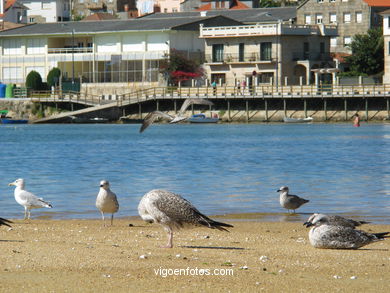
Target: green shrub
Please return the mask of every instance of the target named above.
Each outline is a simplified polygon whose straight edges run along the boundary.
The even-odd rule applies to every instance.
[[[47,76],[47,84],[50,89],[53,86],[58,85],[61,74],[61,70],[59,68],[55,67],[49,71],[49,72]]]
[[[42,79],[39,73],[33,70],[27,75],[26,80],[26,87],[35,90],[41,90],[43,86],[42,83]]]

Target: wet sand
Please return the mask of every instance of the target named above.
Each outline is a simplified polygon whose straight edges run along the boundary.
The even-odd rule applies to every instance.
[[[201,228],[185,230],[174,234],[174,249],[158,248],[166,243],[166,235],[159,225],[145,223],[136,218],[115,219],[113,227],[103,227],[101,220],[40,220],[34,219],[29,221],[15,220],[11,230],[4,226],[0,227],[0,292],[9,292],[185,292],[347,292],[386,292],[390,279],[390,239],[375,243],[358,250],[323,250],[313,248],[308,241],[308,230],[300,223],[227,220],[218,218],[234,225],[230,233]],[[363,230],[374,232],[390,231],[390,225],[370,225],[362,226]]]

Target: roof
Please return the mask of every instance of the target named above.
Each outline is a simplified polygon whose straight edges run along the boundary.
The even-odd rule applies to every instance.
[[[227,22],[229,26],[238,21],[221,16],[202,17],[198,16],[199,17],[184,18],[180,17],[162,18],[143,18],[120,20],[109,20],[77,22],[43,23],[30,24],[22,27],[0,32],[0,36],[14,36],[37,35],[55,35],[68,34],[73,32],[76,34],[86,34],[109,33],[116,32],[159,31],[159,32],[169,30],[199,30],[199,23],[203,23],[206,27],[208,22],[215,26],[215,22]]]
[[[26,25],[21,23],[16,23],[5,21],[2,23],[2,28],[0,25],[0,31],[7,30],[19,27]]]
[[[380,13],[378,13],[382,15],[386,15],[390,14],[390,9],[386,9],[388,10],[383,11]]]
[[[88,21],[103,20],[116,19],[118,18],[109,13],[95,13],[93,14],[88,16],[81,20],[82,21]]]
[[[229,10],[234,9],[249,9],[249,7],[245,4],[238,0],[234,0],[232,6],[228,8]],[[213,9],[211,3],[208,3],[203,5],[197,9],[195,10],[198,11],[209,11]]]
[[[375,7],[390,7],[390,1],[388,0],[362,0],[365,2],[370,6]]]
[[[215,10],[205,11],[207,16],[214,16],[219,15],[223,16],[242,22],[246,23],[267,22],[276,21],[280,19],[285,20],[296,18],[296,7],[278,7],[276,8],[263,8],[245,9]],[[140,18],[168,18],[175,17],[190,18],[194,17],[199,16],[201,12],[197,11],[191,11],[187,12],[167,13],[157,13],[146,15]]]

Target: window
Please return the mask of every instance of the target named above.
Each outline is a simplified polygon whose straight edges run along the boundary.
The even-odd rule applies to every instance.
[[[351,37],[347,36],[345,37],[344,38],[344,46],[346,46],[350,44],[351,44]]]
[[[237,61],[242,62],[244,61],[244,43],[239,43],[239,59],[238,57],[239,60]]]
[[[303,58],[304,60],[308,60],[309,58],[309,53],[310,47],[308,42],[304,42],[303,45],[303,54],[304,54]]]
[[[344,23],[350,23],[351,21],[351,14],[349,13],[344,13],[343,15]]]
[[[323,15],[321,14],[316,14],[316,24],[322,24],[323,22]]]
[[[34,17],[30,17],[29,19],[29,23],[31,23],[35,22],[35,18]]]
[[[177,8],[172,8],[172,12],[177,12]]]
[[[305,20],[305,24],[311,24],[311,15],[306,15],[304,16]]]
[[[164,8],[164,13],[168,13],[168,9],[166,8]]]
[[[262,42],[260,45],[260,60],[265,61],[271,61],[272,59],[272,43],[270,42]]]
[[[320,54],[325,53],[325,43],[324,42],[320,42],[320,53],[322,53]]]
[[[324,0],[317,0],[318,3],[324,3]]]
[[[21,12],[17,12],[17,23],[21,23],[22,20],[22,16]]]
[[[331,37],[330,40],[330,46],[332,47],[336,47],[337,45],[337,37]]]
[[[362,21],[362,12],[356,12],[355,17],[356,24],[357,23],[361,23]]]
[[[329,21],[332,25],[333,24],[337,23],[337,14],[335,13],[330,13],[329,16]]]
[[[32,39],[27,39],[27,45],[26,43],[27,50],[27,54],[44,54],[45,52],[45,40],[42,38],[30,38]]]
[[[84,0],[78,0],[79,3],[84,3]]]
[[[330,0],[331,4],[332,3],[336,2],[336,0]]]
[[[214,44],[212,48],[212,62],[223,62],[224,45],[222,44]]]

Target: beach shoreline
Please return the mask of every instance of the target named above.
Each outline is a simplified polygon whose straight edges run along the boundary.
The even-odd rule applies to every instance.
[[[388,287],[390,260],[390,240],[381,241],[357,250],[333,250],[315,249],[308,243],[308,230],[299,222],[269,222],[233,219],[223,220],[233,225],[229,233],[203,228],[184,230],[175,233],[172,249],[158,248],[166,243],[166,234],[159,225],[143,223],[138,217],[116,218],[112,227],[103,227],[101,219],[89,220],[45,220],[33,219],[29,221],[13,220],[12,228],[0,226],[0,261],[2,265],[0,272],[0,292],[33,291],[52,292],[99,292],[103,291],[116,292],[213,292],[298,292],[329,291],[352,292],[362,291],[373,292],[383,291]],[[362,226],[362,230],[373,232],[390,231],[390,225],[380,225],[371,224]],[[216,217],[219,221],[230,215]]]

